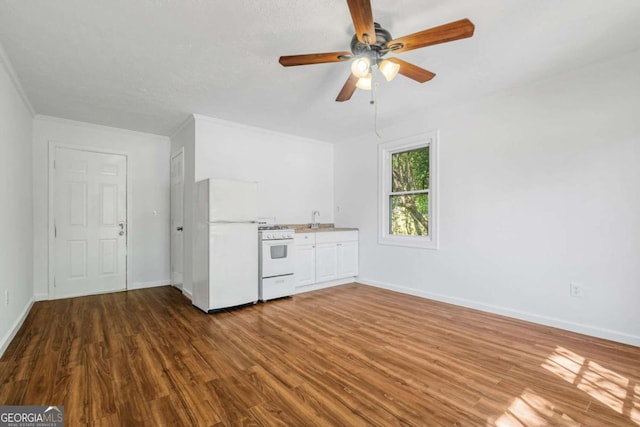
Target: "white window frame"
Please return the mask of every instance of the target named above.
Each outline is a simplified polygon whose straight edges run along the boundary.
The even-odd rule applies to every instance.
[[[438,182],[437,177],[439,132],[435,130],[430,132],[379,144],[379,166],[378,170],[379,182],[379,225],[378,240],[379,244],[431,249],[438,249]],[[389,198],[391,191],[391,158],[394,153],[418,149],[429,146],[429,177],[428,236],[402,236],[389,234],[389,225],[390,215],[389,208]]]

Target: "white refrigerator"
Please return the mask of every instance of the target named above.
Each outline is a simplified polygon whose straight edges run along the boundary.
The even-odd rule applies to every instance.
[[[192,303],[203,311],[209,313],[224,309],[257,302],[259,297],[257,219],[258,183],[221,179],[207,179],[196,183],[195,196],[195,227],[193,241],[193,288]]]

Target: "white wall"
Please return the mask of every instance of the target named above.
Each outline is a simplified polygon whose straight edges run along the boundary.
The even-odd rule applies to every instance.
[[[21,88],[0,45],[0,152],[0,222],[3,229],[0,245],[0,356],[3,353],[28,311],[33,301],[33,274],[32,270],[33,236],[32,214],[33,210],[31,183],[32,177],[31,159],[32,117],[29,105],[21,95]],[[10,299],[7,305],[5,297],[7,291]]]
[[[36,115],[34,122],[33,155],[34,178],[33,183],[34,205],[34,290],[37,299],[46,299],[48,295],[48,160],[50,141],[75,146],[112,150],[128,154],[130,176],[128,177],[133,206],[129,206],[128,233],[128,262],[131,268],[128,285],[130,289],[168,284],[170,279],[169,256],[169,162],[170,140],[166,137]],[[158,215],[153,215],[154,210],[158,211]]]
[[[183,292],[191,297],[192,287],[192,258],[193,192],[194,182],[208,178],[224,178],[259,182],[259,217],[275,217],[278,223],[310,223],[312,210],[320,210],[320,222],[333,222],[333,144],[326,143],[274,132],[199,115],[192,115],[171,139],[173,154],[183,146],[185,151],[185,179]]]
[[[333,144],[282,134],[234,123],[196,115],[196,150],[195,177],[196,181],[212,177],[257,181],[259,185],[259,217],[276,217],[276,223],[311,223],[312,212],[317,209],[320,213],[319,222],[333,222]]]
[[[640,52],[521,87],[468,105],[429,111],[383,131],[385,141],[435,129],[440,129],[440,251],[386,246],[377,244],[377,146],[380,141],[373,135],[335,146],[336,205],[342,208],[335,221],[361,227],[360,268],[362,282],[521,318],[640,346],[640,190]],[[582,284],[586,296],[580,299],[569,297],[569,282]]]

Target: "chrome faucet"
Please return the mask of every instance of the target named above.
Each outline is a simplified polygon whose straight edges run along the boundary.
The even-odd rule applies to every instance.
[[[320,216],[320,212],[317,210],[316,210],[312,212],[312,218],[311,229],[318,229],[319,227],[319,225],[317,221],[316,216]]]

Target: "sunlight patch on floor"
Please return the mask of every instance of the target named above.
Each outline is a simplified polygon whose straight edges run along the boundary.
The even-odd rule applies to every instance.
[[[640,425],[640,385],[636,385],[633,390],[634,394],[634,398],[632,400],[632,406],[630,410],[630,418],[635,424]]]
[[[589,361],[583,374],[576,386],[598,400],[622,415],[624,402],[627,396],[628,379],[625,378],[612,371],[605,368],[593,361]]]
[[[570,383],[619,414],[626,416],[633,422],[640,425],[640,386],[630,384],[629,379],[611,370],[592,360],[587,360],[583,357],[563,347],[557,347],[553,353],[540,365],[545,369]]]
[[[528,427],[549,426],[552,421],[552,425],[565,426],[579,426],[580,424],[565,414],[557,410],[552,402],[538,395],[529,389],[525,389],[521,395],[514,400],[506,411],[501,416],[490,424],[500,427],[524,426]]]
[[[549,356],[541,366],[565,380],[573,384],[576,378],[580,373],[585,361],[584,358],[570,351],[560,347],[557,347],[554,353]]]

